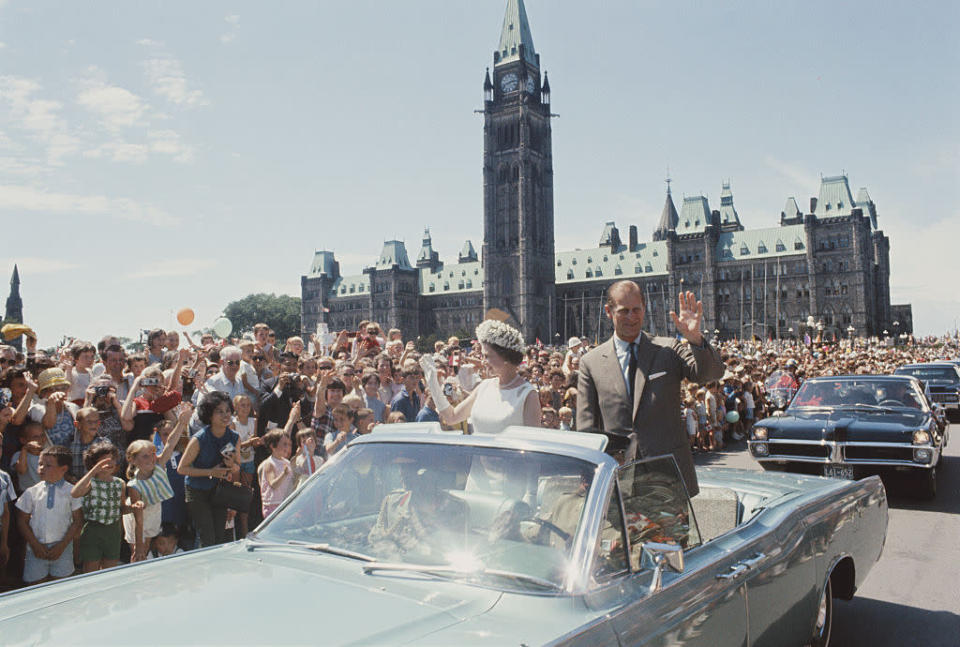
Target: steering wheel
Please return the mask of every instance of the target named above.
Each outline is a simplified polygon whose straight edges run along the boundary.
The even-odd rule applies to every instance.
[[[895,399],[886,399],[879,402],[877,406],[888,406],[901,407],[906,406],[902,401]]]

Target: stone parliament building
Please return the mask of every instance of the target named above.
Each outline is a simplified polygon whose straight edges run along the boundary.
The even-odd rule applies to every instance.
[[[787,199],[776,226],[745,230],[738,215],[729,183],[723,183],[718,210],[703,195],[683,197],[677,209],[668,181],[664,208],[651,241],[641,241],[636,225],[629,225],[624,238],[614,221],[604,224],[596,248],[555,251],[554,234],[550,85],[546,73],[542,73],[522,0],[508,0],[500,41],[484,83],[483,242],[480,255],[468,239],[453,263],[440,260],[427,229],[412,263],[403,241],[387,240],[375,262],[357,275],[343,275],[333,251],[317,251],[301,284],[303,333],[310,334],[322,320],[333,330],[354,329],[365,319],[402,330],[405,338],[472,330],[492,307],[507,312],[529,342],[557,343],[575,335],[601,340],[613,331],[602,310],[605,289],[616,280],[633,279],[647,296],[646,329],[653,334],[674,334],[668,314],[680,290],[692,290],[704,303],[704,328],[722,338],[798,338],[821,334],[825,340],[912,331],[911,306],[891,306],[889,288],[889,240],[879,228],[877,210],[866,189],[861,187],[854,198],[846,175],[822,178],[818,195],[802,207],[793,196]]]

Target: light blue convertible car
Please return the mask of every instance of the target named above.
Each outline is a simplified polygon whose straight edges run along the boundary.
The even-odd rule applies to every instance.
[[[248,538],[232,544],[118,568],[0,596],[0,642],[5,645],[145,644],[238,645],[346,644],[529,645],[828,645],[835,597],[850,598],[881,554],[887,527],[887,496],[878,477],[847,481],[791,474],[717,469],[699,470],[700,494],[689,500],[672,457],[652,457],[622,465],[605,452],[605,435],[513,427],[496,436],[461,436],[426,425],[383,426],[341,451]]]

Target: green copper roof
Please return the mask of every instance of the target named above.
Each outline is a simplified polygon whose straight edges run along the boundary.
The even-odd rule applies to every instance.
[[[711,212],[707,198],[702,196],[694,196],[684,197],[679,214],[676,232],[679,235],[689,234],[703,232],[710,220]]]
[[[348,276],[337,279],[332,286],[330,294],[337,297],[362,296],[369,294],[369,275],[365,274]]]
[[[481,291],[483,286],[483,279],[481,265],[479,261],[472,261],[443,266],[435,270],[425,267],[420,269],[419,285],[420,289],[420,294],[425,296]]]
[[[819,195],[814,214],[819,217],[849,216],[855,205],[849,186],[847,177],[843,175],[830,177],[822,177]]]
[[[395,265],[402,269],[412,269],[404,243],[401,241],[393,240],[384,242],[383,249],[379,258],[375,266],[378,269],[389,269]]]
[[[496,64],[520,60],[520,45],[523,44],[523,58],[532,65],[537,65],[535,50],[523,0],[508,0],[498,49],[499,57]]]
[[[715,256],[718,262],[739,261],[805,254],[805,234],[803,225],[786,225],[769,228],[726,232],[719,235]]]
[[[631,252],[625,247],[613,252],[609,248],[601,247],[583,250],[556,252],[555,283],[560,284],[591,280],[608,281],[612,279],[642,277],[649,275],[666,275],[667,249],[665,240],[646,243],[641,243],[636,251]]]

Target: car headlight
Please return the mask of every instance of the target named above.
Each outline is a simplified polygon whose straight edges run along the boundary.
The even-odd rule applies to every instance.
[[[930,436],[928,432],[923,430],[918,430],[913,433],[913,445],[921,445],[930,443]]]
[[[932,459],[932,450],[929,448],[922,448],[915,448],[913,454],[913,458],[914,462],[923,463],[930,463]]]
[[[752,436],[753,440],[767,440],[768,436],[768,432],[767,428],[761,427],[754,427],[752,431]]]
[[[768,443],[764,442],[755,442],[751,447],[754,454],[758,456],[765,456],[769,455],[769,448]]]

